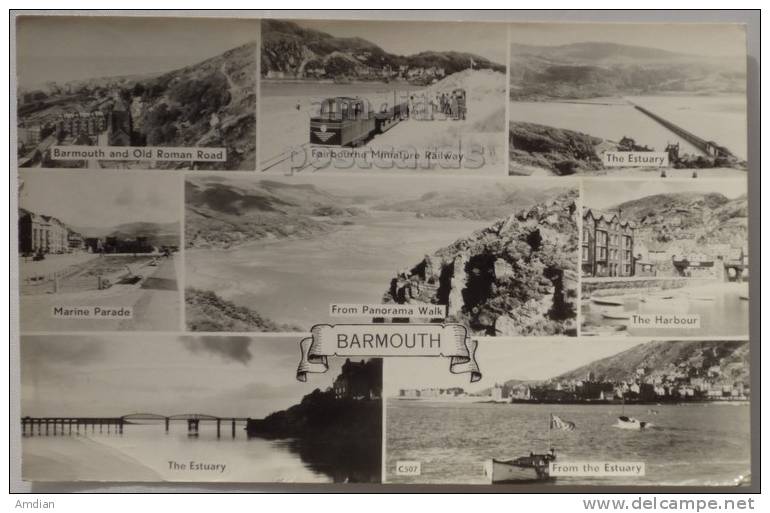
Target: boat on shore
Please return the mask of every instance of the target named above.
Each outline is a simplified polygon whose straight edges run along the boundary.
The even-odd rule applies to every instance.
[[[551,449],[548,453],[542,454],[537,454],[531,453],[530,455],[507,460],[497,459],[493,459],[488,462],[485,468],[485,473],[493,484],[520,483],[549,481],[555,479],[550,476],[549,467],[550,462],[555,461],[556,457],[554,449]]]
[[[609,297],[605,298],[599,297],[592,297],[590,301],[598,305],[607,306],[623,306],[625,303],[621,300]]]

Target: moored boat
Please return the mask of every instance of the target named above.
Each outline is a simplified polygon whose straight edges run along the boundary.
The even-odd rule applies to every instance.
[[[607,312],[602,312],[602,317],[607,319],[618,320],[629,320],[631,316],[629,313],[621,312],[617,313]]]
[[[608,297],[604,298],[600,297],[591,297],[591,301],[596,304],[606,306],[623,306],[624,302],[621,300]]]
[[[641,421],[633,417],[621,415],[618,419],[616,423],[613,427],[622,429],[635,430],[642,430],[651,427],[651,423],[645,421]]]
[[[493,459],[488,462],[485,469],[485,473],[493,484],[516,483],[532,482],[553,480],[549,472],[549,464],[557,458],[552,448],[549,453],[543,454],[531,454],[527,456],[512,459],[504,460]]]

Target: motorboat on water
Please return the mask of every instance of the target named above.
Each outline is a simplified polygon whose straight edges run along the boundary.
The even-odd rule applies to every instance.
[[[488,461],[485,470],[486,476],[490,479],[493,484],[536,482],[554,480],[555,478],[550,476],[549,467],[549,463],[556,460],[555,450],[552,448],[548,453],[542,454],[537,454],[531,453],[530,455],[507,460],[495,459]]]
[[[647,429],[653,425],[648,422],[639,420],[633,417],[629,417],[624,415],[618,417],[616,424],[613,427],[630,430],[642,430]]]

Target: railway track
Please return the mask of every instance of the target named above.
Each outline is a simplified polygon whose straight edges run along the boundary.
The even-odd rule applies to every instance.
[[[306,151],[310,147],[310,143],[305,143],[290,150],[285,151],[266,160],[260,163],[260,171],[265,172],[278,165],[291,159],[292,155],[298,150]],[[300,167],[296,168],[292,167],[291,172],[303,171],[312,164],[309,160]]]

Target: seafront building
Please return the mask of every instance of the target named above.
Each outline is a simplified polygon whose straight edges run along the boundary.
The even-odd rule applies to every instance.
[[[583,216],[582,251],[581,262],[583,275],[591,277],[626,277],[635,275],[634,241],[635,237],[635,227],[633,223],[623,218],[622,213],[612,214],[604,213],[590,209],[584,209]],[[645,272],[652,272],[651,262],[645,262]]]

